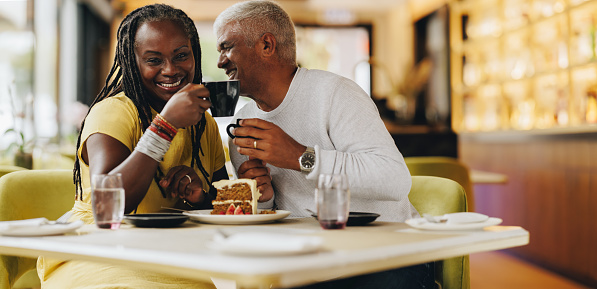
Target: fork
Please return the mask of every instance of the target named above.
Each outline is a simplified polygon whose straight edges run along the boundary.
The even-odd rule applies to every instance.
[[[424,213],[423,216],[428,222],[433,223],[445,223],[447,222],[447,218],[443,217],[440,217],[438,220],[436,217],[429,214]]]
[[[162,209],[165,209],[177,211],[186,212],[190,210],[182,209],[175,208],[169,207],[161,206]]]

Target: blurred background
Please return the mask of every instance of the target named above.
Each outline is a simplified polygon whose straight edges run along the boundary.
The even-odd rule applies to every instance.
[[[0,4],[0,103],[0,123],[2,162],[10,162],[16,150],[42,154],[41,150],[57,150],[66,154],[72,149],[80,122],[85,115],[87,108],[102,87],[112,61],[115,44],[115,32],[121,19],[132,10],[153,1],[89,0],[2,0]],[[291,15],[297,26],[298,62],[303,67],[328,70],[354,80],[376,100],[385,118],[394,123],[407,125],[432,123],[445,129],[450,127],[450,105],[448,77],[447,9],[436,16],[426,17],[446,4],[442,1],[375,1],[375,5],[361,1],[299,0],[278,1]],[[217,54],[212,24],[218,13],[237,1],[180,0],[167,2],[187,12],[196,22],[202,45],[204,79],[209,80],[226,79],[225,73],[216,67]],[[429,111],[415,118],[416,95],[435,74],[436,81],[434,98],[428,102]],[[417,57],[413,59],[415,44],[413,25],[418,19],[428,17],[419,29],[429,30],[434,42],[419,39]],[[431,52],[440,57],[432,73],[429,59]],[[418,75],[411,75],[418,63],[423,63]],[[455,155],[456,147],[454,142],[451,153]],[[418,127],[417,132],[428,128]]]
[[[297,26],[298,63],[303,67],[328,70],[354,80],[372,97],[396,144],[405,157],[440,156],[456,158],[473,170],[496,172],[503,178],[486,182],[473,179],[476,211],[504,219],[504,225],[520,225],[531,232],[531,245],[507,250],[508,254],[590,287],[597,288],[597,232],[592,222],[597,216],[592,206],[597,204],[597,98],[597,0],[278,0],[289,13]],[[123,17],[135,8],[155,2],[139,0],[0,0],[0,164],[21,166],[35,169],[54,168],[72,168],[75,143],[80,123],[90,104],[102,87],[113,59],[116,29]],[[237,0],[174,0],[167,3],[183,10],[194,19],[201,39],[204,80],[226,79],[225,74],[216,67],[217,52],[211,25],[218,14]],[[537,278],[530,285],[511,288],[537,288]],[[578,288],[551,282],[558,288]]]

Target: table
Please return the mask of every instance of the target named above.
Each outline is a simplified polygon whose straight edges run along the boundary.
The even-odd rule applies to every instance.
[[[506,175],[498,173],[484,171],[473,169],[470,172],[470,178],[472,183],[475,184],[503,184],[507,183],[508,179]]]
[[[137,228],[125,225],[119,230],[101,230],[92,225],[86,225],[74,233],[60,236],[30,237],[0,237],[0,254],[17,255],[33,257],[40,255],[54,258],[87,260],[129,266],[208,282],[213,278],[234,280],[240,288],[270,288],[270,283],[275,287],[289,287],[319,282],[335,278],[353,276],[479,252],[525,245],[529,243],[529,233],[520,227],[496,226],[476,231],[454,231],[444,232],[415,230],[402,223],[374,222],[368,226],[348,227],[343,230],[323,230],[313,218],[287,219],[265,225],[224,226],[200,224],[189,221],[177,228],[163,229],[151,229]],[[281,232],[289,234],[319,235],[324,241],[324,249],[316,253],[289,256],[249,257],[224,255],[208,249],[207,245],[216,233],[216,227],[231,233],[245,231]]]

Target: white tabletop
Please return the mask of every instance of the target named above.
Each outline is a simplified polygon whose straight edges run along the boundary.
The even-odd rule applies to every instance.
[[[456,231],[444,232],[415,230],[402,223],[375,222],[368,226],[348,227],[343,230],[324,230],[311,218],[299,219],[287,219],[266,225],[223,226],[200,224],[189,221],[179,228],[163,229],[143,229],[124,225],[120,230],[101,230],[92,225],[83,226],[75,233],[59,236],[31,237],[0,237],[0,253],[34,257],[40,255],[56,258],[88,260],[130,266],[197,280],[208,281],[212,278],[235,280],[240,287],[247,288],[267,287],[271,284],[276,287],[289,287],[324,281],[332,278],[353,276],[479,252],[508,248],[528,244],[530,233],[519,227],[496,226],[474,231]],[[225,255],[211,250],[206,246],[213,238],[217,227],[229,233],[245,231],[258,231],[321,236],[324,241],[323,250],[314,253],[285,256],[255,257]]]
[[[507,183],[508,179],[507,175],[499,173],[484,171],[473,169],[470,172],[470,178],[472,183],[475,184],[503,184]]]

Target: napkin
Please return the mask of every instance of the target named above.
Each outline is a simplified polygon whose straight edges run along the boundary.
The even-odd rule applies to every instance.
[[[31,219],[11,221],[6,221],[0,222],[0,235],[5,236],[27,237],[32,236],[46,236],[63,234],[77,229],[84,225],[84,222],[80,220],[74,222],[64,223],[57,223],[54,221],[50,221],[45,218],[34,218],[36,219]]]
[[[472,212],[458,212],[460,213],[455,213],[445,214],[443,217],[447,219],[447,223],[450,224],[462,224],[475,223],[484,222],[488,220],[489,216],[483,214]]]
[[[311,236],[291,234],[286,234],[266,232],[239,232],[226,237],[219,234],[214,236],[213,243],[218,251],[233,253],[258,254],[272,254],[270,253],[287,254],[309,252],[316,250],[322,246],[323,242],[322,238],[315,236]]]
[[[444,231],[478,230],[490,226],[499,225],[503,220],[499,218],[493,218],[482,214],[471,212],[460,212],[458,213],[452,213],[433,217],[438,221],[443,220],[440,222],[430,222],[425,218],[419,218],[409,219],[405,221],[406,224],[417,229],[427,230]]]
[[[44,218],[35,218],[33,219],[18,220],[10,221],[4,221],[0,222],[0,231],[4,231],[12,229],[31,227],[38,227],[49,222],[48,219]]]

